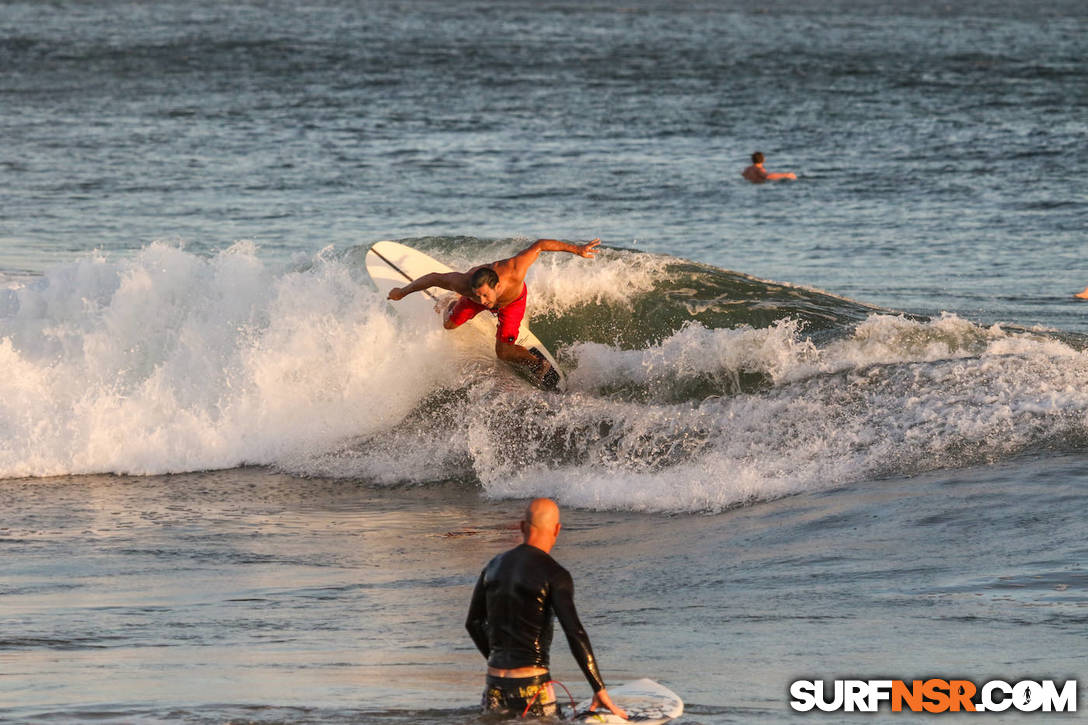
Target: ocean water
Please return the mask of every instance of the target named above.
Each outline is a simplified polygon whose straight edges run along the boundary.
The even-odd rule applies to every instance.
[[[682,695],[685,725],[792,721],[787,685],[797,678],[1079,679],[1082,704],[1088,652],[1088,304],[1071,296],[1088,284],[1088,5],[1065,0],[929,2],[550,2],[106,2],[0,3],[0,575],[0,721],[21,722],[477,723],[483,664],[462,627],[472,583],[486,559],[517,541],[515,524],[528,497],[559,500],[566,524],[554,555],[575,574],[578,604],[608,682],[651,676]],[[538,237],[604,240],[598,259],[545,254],[529,274],[529,323],[566,369],[564,395],[512,388],[501,370],[451,362],[444,331],[409,329],[369,283],[362,261],[371,242],[396,238],[459,268],[504,257]],[[755,149],[798,181],[751,187],[738,176]],[[589,692],[559,638],[552,673],[581,697]],[[987,721],[1033,721],[1010,711]]]

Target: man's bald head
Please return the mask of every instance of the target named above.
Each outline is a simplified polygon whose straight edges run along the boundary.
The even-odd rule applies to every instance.
[[[536,498],[527,507],[521,525],[521,529],[526,543],[541,549],[546,552],[550,551],[556,540],[560,529],[560,517],[558,505],[552,500],[547,498]]]
[[[546,498],[536,498],[526,508],[524,519],[530,526],[535,526],[541,528],[550,528],[559,522],[559,509],[557,504],[553,500]]]

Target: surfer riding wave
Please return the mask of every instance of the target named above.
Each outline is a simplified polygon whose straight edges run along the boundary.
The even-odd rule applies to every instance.
[[[481,312],[487,309],[498,316],[498,326],[495,350],[497,358],[527,368],[541,381],[545,380],[551,366],[549,362],[516,343],[525,310],[528,290],[524,280],[529,268],[543,251],[567,252],[591,259],[596,255],[599,238],[580,245],[549,239],[539,239],[527,248],[512,257],[472,268],[465,272],[431,273],[418,278],[405,286],[389,290],[388,299],[397,301],[412,293],[434,287],[449,290],[460,295],[459,299],[451,301],[443,312],[443,324],[446,329],[455,329]]]

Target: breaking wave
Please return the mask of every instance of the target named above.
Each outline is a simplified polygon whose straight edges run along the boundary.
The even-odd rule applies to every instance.
[[[211,257],[156,243],[120,261],[96,255],[0,289],[0,477],[32,477],[99,472],[154,474],[265,464],[300,475],[354,478],[377,484],[423,484],[454,479],[468,481],[495,497],[549,495],[576,506],[663,511],[710,511],[809,489],[1082,446],[1088,426],[1088,362],[1081,339],[1053,332],[979,326],[950,314],[924,320],[822,293],[669,257],[608,248],[593,262],[566,255],[543,256],[530,275],[529,319],[535,333],[554,349],[567,372],[567,392],[559,396],[515,386],[496,371],[452,364],[442,329],[408,329],[372,288],[361,265],[367,247],[327,251],[282,268],[263,262],[252,244],[240,243]],[[433,237],[407,241],[456,267],[509,255],[520,242]]]

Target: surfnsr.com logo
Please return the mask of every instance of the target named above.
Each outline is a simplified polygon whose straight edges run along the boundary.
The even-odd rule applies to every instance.
[[[1024,712],[1077,712],[1077,680],[1066,680],[1060,687],[1054,680],[1007,682],[995,679],[979,685],[969,680],[931,678],[926,680],[834,680],[832,684],[821,680],[798,680],[790,684],[790,705],[793,710],[803,712],[815,710],[826,712],[877,712],[885,702],[892,712],[1003,712],[1009,710]]]

